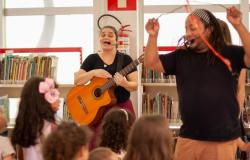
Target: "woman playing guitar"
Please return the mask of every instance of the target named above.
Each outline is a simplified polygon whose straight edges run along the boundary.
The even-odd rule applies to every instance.
[[[81,68],[75,75],[75,85],[81,85],[85,84],[90,81],[94,78],[97,77],[109,79],[112,78],[114,79],[116,85],[113,89],[114,96],[116,99],[116,103],[110,106],[106,107],[102,107],[102,110],[104,110],[103,114],[94,120],[94,123],[89,124],[89,126],[94,132],[94,137],[90,146],[90,150],[95,147],[95,138],[102,119],[104,114],[113,106],[117,106],[121,108],[125,109],[131,112],[135,117],[135,114],[132,103],[130,99],[130,92],[137,90],[137,72],[136,68],[129,73],[125,76],[123,76],[117,72],[132,62],[132,58],[129,55],[121,53],[117,51],[117,44],[118,36],[117,31],[114,27],[110,26],[105,26],[100,30],[99,39],[101,51],[97,53],[91,54],[85,59],[81,66]]]

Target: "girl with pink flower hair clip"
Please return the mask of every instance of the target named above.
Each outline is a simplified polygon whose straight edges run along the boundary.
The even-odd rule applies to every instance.
[[[30,160],[43,160],[41,148],[45,138],[55,129],[57,128],[55,114],[59,108],[60,104],[58,87],[54,80],[49,78],[33,77],[26,82],[22,90],[20,99],[19,108],[14,129],[12,135],[11,140],[13,145],[18,147],[17,149],[18,157],[19,159]]]

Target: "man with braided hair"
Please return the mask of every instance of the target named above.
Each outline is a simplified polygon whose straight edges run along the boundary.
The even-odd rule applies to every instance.
[[[238,33],[244,46],[228,45],[223,38],[222,32],[216,17],[210,11],[203,9],[196,9],[188,15],[185,25],[186,31],[185,39],[187,40],[184,47],[181,47],[171,53],[162,55],[158,55],[157,40],[160,25],[156,19],[149,19],[145,27],[149,35],[148,42],[145,51],[145,55],[144,62],[145,66],[158,71],[163,72],[167,75],[176,75],[176,79],[181,119],[183,123],[181,127],[175,150],[175,160],[231,160],[235,159],[235,155],[239,138],[241,134],[239,117],[239,108],[236,95],[237,85],[237,81],[241,68],[250,68],[250,35],[246,28],[242,22],[242,15],[240,11],[234,7],[227,8],[227,20],[231,23]]]

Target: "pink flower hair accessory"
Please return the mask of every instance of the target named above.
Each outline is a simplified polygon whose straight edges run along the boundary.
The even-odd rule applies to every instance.
[[[46,100],[47,101],[50,103],[52,103],[56,102],[59,98],[59,93],[58,89],[55,88],[55,84],[53,80],[54,79],[49,78],[45,78],[45,81],[40,82],[39,87],[39,93],[43,93]]]

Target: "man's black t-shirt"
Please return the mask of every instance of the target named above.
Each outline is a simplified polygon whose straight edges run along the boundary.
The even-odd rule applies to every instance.
[[[164,68],[166,75],[173,74],[171,75],[176,75],[176,79],[180,111],[183,124],[180,130],[180,137],[202,140],[215,141],[226,141],[240,137],[240,125],[238,116],[239,114],[239,110],[238,103],[236,98],[237,80],[241,69],[245,67],[243,59],[244,52],[242,47],[236,46],[225,46],[220,53],[231,62],[232,72],[230,72],[226,65],[219,59],[210,52],[202,53],[196,53],[191,50],[180,49],[168,54],[160,55],[160,59]]]
[[[81,66],[81,69],[83,69],[88,72],[89,71],[95,69],[103,69],[107,71],[112,75],[114,75],[117,71],[117,66],[118,56],[124,56],[120,59],[122,59],[122,67],[120,68],[124,68],[125,67],[132,62],[132,58],[128,55],[121,53],[117,52],[114,60],[112,64],[108,65],[103,62],[103,61],[97,53],[93,54],[90,54],[84,61]],[[125,101],[129,99],[131,93],[124,88],[120,86],[117,86],[114,91],[114,93],[117,99],[117,103],[125,102]],[[130,72],[130,73],[135,71],[137,70],[135,67],[135,69]]]

